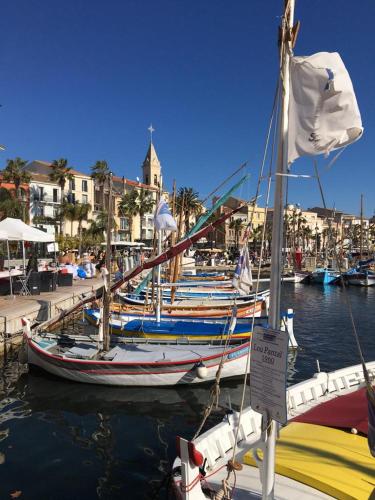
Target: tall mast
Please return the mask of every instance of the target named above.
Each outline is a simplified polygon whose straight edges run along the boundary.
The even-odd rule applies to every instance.
[[[282,21],[281,32],[281,45],[280,49],[281,59],[280,72],[281,86],[281,102],[277,167],[277,174],[283,175],[276,175],[274,199],[274,208],[271,252],[272,260],[271,264],[270,301],[270,324],[271,328],[279,328],[280,320],[280,303],[282,263],[281,257],[283,244],[284,208],[284,200],[286,181],[287,165],[288,159],[288,118],[290,77],[289,73],[291,46],[291,30],[294,18],[294,8],[295,0],[289,0],[285,2],[286,8]]]
[[[363,194],[361,194],[360,214],[360,260],[362,260],[363,256]]]
[[[277,167],[277,172],[275,184],[271,255],[270,305],[269,318],[270,327],[276,329],[280,328],[280,305],[281,287],[283,235],[284,219],[284,203],[287,167],[288,161],[288,121],[290,78],[290,57],[292,49],[292,30],[294,19],[294,10],[295,0],[285,0],[285,9],[280,32],[280,79],[281,99]],[[265,452],[263,464],[263,499],[273,499],[274,495],[276,431],[276,423],[267,416],[262,427],[267,429],[267,440],[265,444]]]
[[[161,289],[161,265],[157,265],[157,291],[156,314],[156,321],[160,323],[161,317],[162,296]],[[162,245],[163,231],[158,229],[157,236],[157,253],[159,256],[162,252]],[[159,193],[159,203],[162,196],[162,177],[160,174]]]
[[[111,276],[111,241],[112,229],[113,211],[112,206],[113,202],[112,193],[113,187],[112,176],[112,172],[110,172],[107,179],[108,183],[108,202],[106,242],[106,265],[107,273],[105,277],[106,281],[106,286],[104,287],[103,304],[103,350],[108,352],[110,343],[109,321],[111,294],[110,290]]]

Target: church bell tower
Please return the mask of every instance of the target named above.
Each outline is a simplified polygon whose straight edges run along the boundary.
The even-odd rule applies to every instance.
[[[150,131],[150,144],[144,161],[142,165],[143,175],[143,183],[154,187],[158,187],[160,183],[161,171],[161,166],[154,147],[152,139],[152,133],[154,130],[151,124],[148,130]]]

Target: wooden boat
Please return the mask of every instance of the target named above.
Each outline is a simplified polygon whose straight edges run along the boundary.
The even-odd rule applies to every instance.
[[[229,332],[230,320],[220,322],[214,321],[190,321],[187,319],[180,320],[165,318],[158,322],[155,316],[151,318],[118,314],[112,314],[109,320],[110,328],[111,333],[119,333],[134,338],[138,338],[136,337],[174,341],[178,338],[182,338],[188,341],[197,340],[201,341],[220,340],[224,341]],[[248,319],[245,323],[236,323],[233,333],[231,333],[231,342],[238,342],[251,337],[250,322]],[[100,320],[100,310],[85,309],[85,318],[91,325],[98,325]]]
[[[84,383],[120,386],[170,386],[180,384],[201,383],[207,381],[214,380],[219,364],[223,362],[222,377],[233,377],[241,375],[245,372],[248,353],[250,342],[235,346],[160,344],[117,344],[107,352],[101,351],[98,346],[91,343],[75,342],[67,346],[60,343],[58,338],[52,339],[42,335],[31,333],[29,320],[23,319],[25,344],[28,363],[37,366],[50,373],[72,381]]]
[[[189,301],[184,301],[183,303],[179,302],[177,304],[169,305],[163,304],[162,309],[162,315],[166,317],[191,318],[197,317],[202,318],[216,318],[220,319],[232,316],[233,304],[228,304],[220,306],[216,304],[196,304]],[[267,314],[267,300],[259,300],[254,304],[253,300],[241,305],[236,304],[237,310],[237,318],[250,318],[254,315],[256,317]],[[142,303],[133,305],[112,303],[113,310],[131,314],[138,314],[153,315],[155,311],[150,307],[145,307]]]
[[[109,320],[111,333],[121,334],[133,338],[145,338],[162,340],[164,341],[182,339],[186,341],[226,341],[229,331],[231,332],[229,341],[233,344],[248,339],[251,335],[251,325],[252,323],[250,319],[235,319],[235,327],[231,327],[231,323],[230,318],[225,318],[221,320],[216,319],[198,318],[178,318],[162,317],[159,323],[154,315],[148,316],[112,313]],[[294,336],[293,329],[293,312],[290,308],[287,312],[282,315],[282,323],[287,330],[291,340],[291,347],[296,348],[297,346]],[[85,318],[91,325],[98,326],[100,323],[100,310],[87,308],[84,312]],[[266,325],[268,321],[268,317],[259,317],[254,320],[254,325]]]
[[[191,298],[177,297],[172,305],[169,297],[163,298],[162,308],[168,308],[178,306],[192,308],[198,307],[202,309],[232,308],[234,304],[238,307],[245,307],[253,303],[255,299],[255,294],[246,295],[246,296],[240,295],[229,298],[213,298],[201,297]],[[129,294],[118,291],[117,295],[120,300],[127,304],[142,306],[147,304],[146,298],[142,296]],[[265,301],[269,298],[269,290],[259,291],[256,298]]]
[[[369,452],[366,434],[367,400],[364,390],[364,380],[361,364],[328,373],[319,372],[312,378],[288,388],[287,395],[290,422],[281,430],[276,453],[276,474],[275,497],[312,499],[323,498],[370,498],[374,491],[375,461]],[[172,479],[175,496],[180,499],[206,500],[206,477],[209,482],[211,495],[218,493],[228,473],[227,465],[233,458],[233,446],[236,441],[239,414],[235,412],[226,416],[225,420],[204,433],[193,441],[178,438],[179,457],[174,460]],[[235,463],[244,463],[240,470],[236,470],[236,482],[231,498],[260,498],[261,488],[259,480],[259,471],[255,464],[252,452],[258,457],[257,449],[265,450],[261,440],[261,415],[248,407],[241,416],[235,458]],[[367,364],[370,375],[375,378],[375,361]]]
[[[327,268],[317,268],[316,270],[312,272],[311,276],[311,280],[313,283],[326,284],[330,284],[334,282],[340,275],[341,274],[337,271],[333,269]]]
[[[375,273],[371,271],[367,270],[363,271],[361,271],[349,273],[349,272],[344,274],[344,278],[347,283],[354,286],[363,286],[367,287],[371,286],[375,286]]]

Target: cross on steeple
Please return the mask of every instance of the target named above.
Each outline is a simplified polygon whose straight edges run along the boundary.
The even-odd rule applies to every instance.
[[[152,135],[155,130],[152,125],[151,123],[148,129],[150,132],[150,141],[152,144]]]

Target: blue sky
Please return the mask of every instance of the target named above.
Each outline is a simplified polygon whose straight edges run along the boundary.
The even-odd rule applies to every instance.
[[[115,173],[133,179],[140,175],[140,168],[148,146],[148,127],[151,121],[155,128],[154,143],[162,164],[166,186],[171,187],[173,179],[181,186],[194,186],[203,197],[244,161],[248,161],[253,180],[238,193],[248,198],[254,193],[271,107],[277,73],[277,54],[276,37],[282,0],[195,0],[190,2],[179,0],[63,0],[7,0],[2,5],[0,39],[0,140],[7,147],[0,165],[5,165],[5,159],[17,156],[30,160],[36,159],[51,160],[65,156],[73,167],[85,171],[97,160],[106,159]],[[364,193],[366,214],[372,215],[375,207],[374,184],[375,96],[374,31],[375,1],[367,0],[353,3],[348,0],[297,0],[296,16],[302,23],[295,54],[305,55],[320,51],[339,51],[351,75],[366,132],[360,141],[347,149],[332,169],[324,169],[325,159],[319,160],[328,205],[358,214],[360,194]],[[305,207],[321,204],[315,180],[291,181],[289,200]],[[296,163],[295,170],[301,173],[311,172],[311,160]]]

